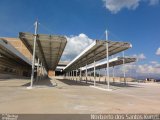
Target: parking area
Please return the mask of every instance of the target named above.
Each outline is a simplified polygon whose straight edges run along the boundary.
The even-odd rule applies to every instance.
[[[101,90],[91,87],[93,83],[78,82],[61,78],[52,78],[43,81],[35,82],[36,86],[32,89],[26,89],[29,84],[29,79],[0,79],[0,113],[27,113],[54,114],[61,113],[59,114],[67,113],[65,114],[72,113],[76,113],[80,114],[85,113],[85,114],[90,113],[160,113],[160,84],[156,83],[137,83],[129,82],[127,87],[119,84],[111,84],[112,91],[107,91]],[[105,88],[106,84],[102,84],[97,86]]]

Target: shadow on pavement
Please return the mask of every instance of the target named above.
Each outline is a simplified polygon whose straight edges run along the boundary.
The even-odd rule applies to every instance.
[[[88,86],[92,85],[92,84],[88,82],[89,83],[87,83],[83,81],[80,82],[78,79],[77,83],[75,80],[63,79],[55,79],[57,80],[64,83],[65,84],[69,85],[82,86]]]
[[[50,78],[47,78],[47,79],[35,81],[33,83],[34,86],[43,86],[52,87],[56,86],[56,82],[55,85],[53,85]],[[26,86],[26,87],[30,86],[30,82],[27,83],[21,86]]]
[[[138,88],[141,87],[136,84],[129,83],[115,82],[110,82],[111,87],[112,86],[119,87],[131,87]],[[103,81],[104,82],[100,81],[102,82],[98,82],[96,83],[103,84],[107,85],[107,83]]]
[[[87,81],[87,84],[85,80],[82,80],[81,83],[78,79],[77,83],[75,80],[63,79],[55,79],[68,85],[83,86],[81,85],[85,86],[89,86],[94,84],[94,83],[93,79],[92,81],[90,80]],[[111,87],[112,86],[118,87],[122,87],[126,88],[124,87],[128,88],[126,87],[130,88],[128,87],[140,88],[140,86],[137,86],[139,85],[133,83],[132,85],[132,83],[128,83],[116,82],[110,82]],[[107,85],[107,82],[103,81],[98,82],[100,81],[96,81],[96,84],[101,85]]]

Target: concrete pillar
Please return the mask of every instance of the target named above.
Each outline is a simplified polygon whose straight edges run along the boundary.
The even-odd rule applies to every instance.
[[[51,70],[48,71],[48,76],[52,77],[55,76],[55,71]]]

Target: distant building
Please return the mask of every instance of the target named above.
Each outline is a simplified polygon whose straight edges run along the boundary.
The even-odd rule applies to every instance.
[[[146,83],[151,82],[156,82],[156,80],[152,78],[146,78],[145,81]]]

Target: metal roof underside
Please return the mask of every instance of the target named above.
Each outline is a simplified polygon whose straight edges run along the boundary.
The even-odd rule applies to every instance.
[[[90,64],[94,62],[95,61],[93,60],[98,61],[105,58],[106,56],[106,43],[108,42],[109,48],[108,46],[109,52],[109,56],[116,54],[127,49],[132,47],[132,45],[130,43],[124,42],[109,41],[100,40],[96,40],[82,52],[74,59],[65,67],[64,71],[68,71],[75,70],[86,65]]]
[[[35,51],[36,57],[37,58],[41,59],[40,60],[44,65],[47,70],[52,69],[50,70],[55,70],[57,66],[63,52],[67,42],[67,40],[64,36],[50,35],[41,34],[37,34],[36,49],[36,53]],[[32,55],[33,52],[34,38],[34,34],[21,32],[19,33],[19,37],[28,49]]]
[[[3,60],[5,63],[5,60],[10,61],[10,64],[15,65],[19,65],[17,64],[23,65],[27,67],[28,65],[28,67],[31,66],[31,61],[30,61],[23,55],[15,48],[7,41],[2,39],[0,39],[0,56],[1,54],[0,60],[2,63],[3,65]]]
[[[114,67],[115,66],[122,65],[124,61],[124,64],[135,62],[136,62],[136,58],[130,57],[115,57],[117,58],[110,59],[109,62],[109,67]],[[96,69],[102,69],[107,67],[107,61],[106,61],[96,64],[96,67],[95,65]],[[87,70],[93,70],[94,69],[94,65],[87,67]],[[85,66],[83,69],[82,67],[82,70],[86,70]]]

